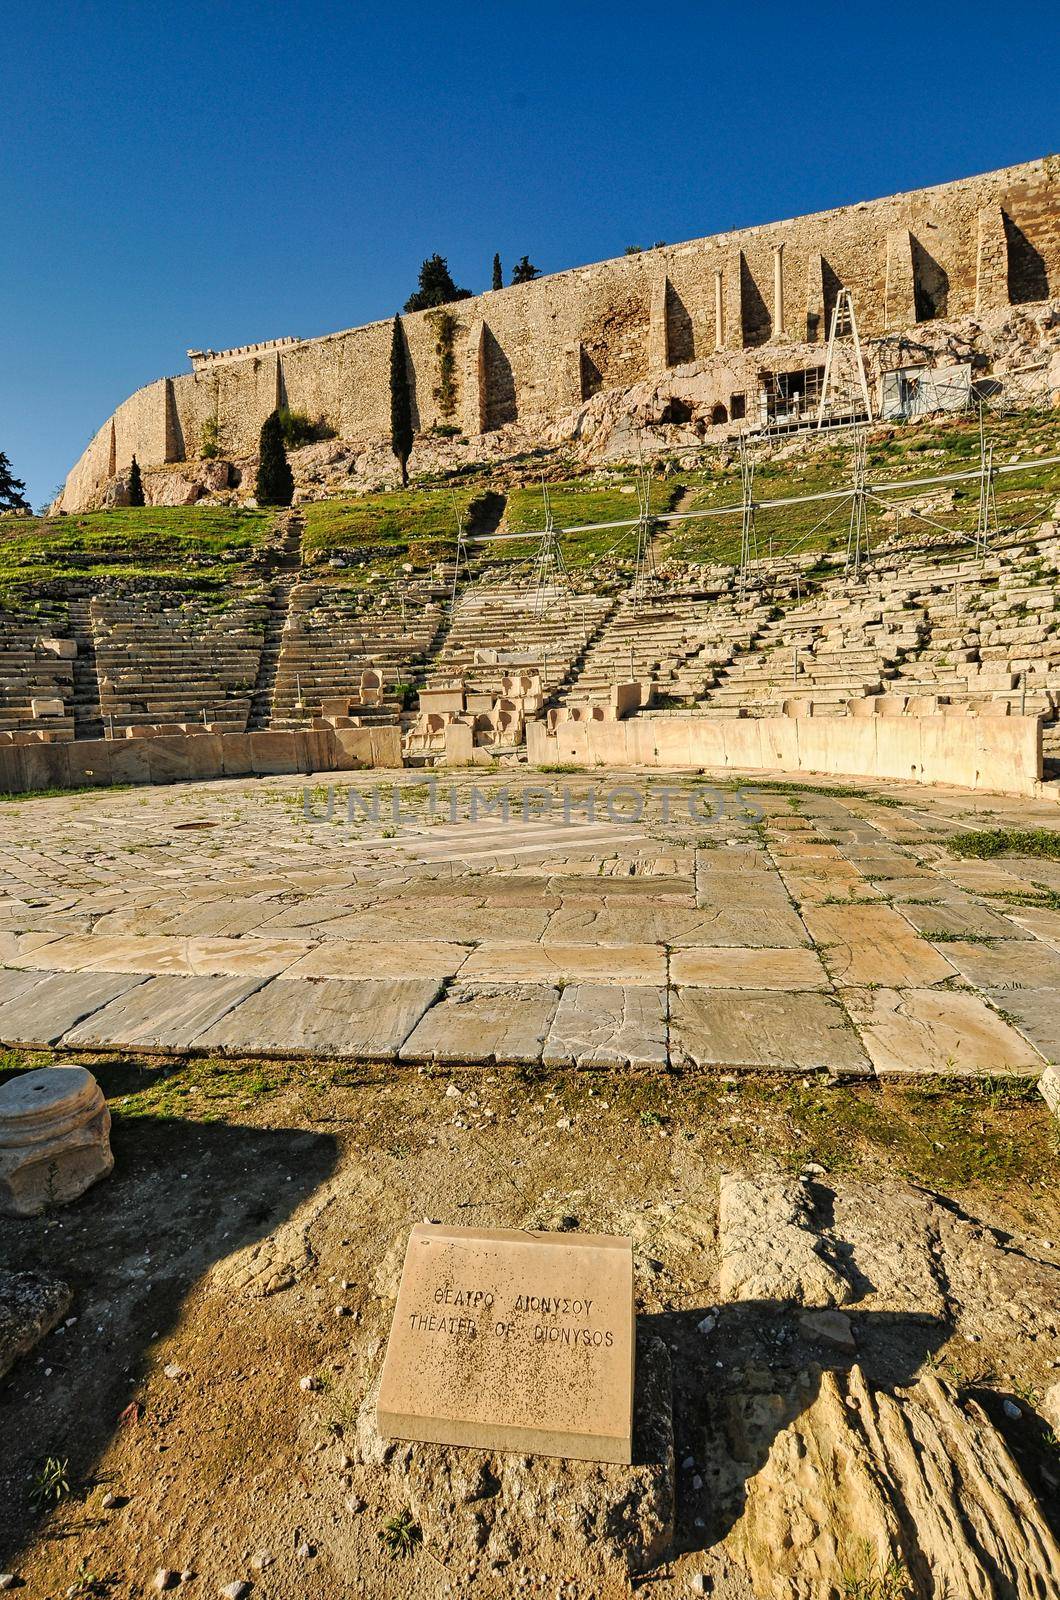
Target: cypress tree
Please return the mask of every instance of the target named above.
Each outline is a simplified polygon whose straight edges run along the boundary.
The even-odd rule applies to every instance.
[[[259,444],[259,462],[256,480],[256,499],[260,506],[291,506],[294,490],[293,475],[285,452],[282,424],[278,411],[274,410],[267,418],[261,429]]]
[[[400,465],[403,488],[408,486],[407,463],[413,447],[413,429],[405,341],[400,316],[395,316],[393,323],[390,365],[391,436],[392,450]]]
[[[425,310],[470,297],[470,291],[456,286],[449,271],[446,259],[436,254],[423,261],[419,275],[419,288],[407,301],[403,309],[407,313]]]
[[[128,482],[128,503],[130,507],[143,507],[145,503],[145,498],[140,467],[134,454],[131,464]]]
[[[492,272],[492,290],[500,290],[503,286],[503,278],[501,261],[499,254],[494,254]]]
[[[0,509],[19,510],[29,509],[27,501],[24,496],[25,482],[13,478],[8,457],[0,450]]]

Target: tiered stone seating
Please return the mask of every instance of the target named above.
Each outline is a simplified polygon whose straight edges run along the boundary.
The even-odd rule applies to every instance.
[[[52,632],[40,619],[3,611],[0,615],[0,732],[26,732],[45,733],[54,738],[73,738],[73,659],[77,648],[72,640]]]
[[[222,609],[191,601],[152,605],[145,600],[93,600],[92,613],[102,718],[107,733],[131,727],[207,722],[226,732],[245,732],[262,642],[266,606],[257,593]]]
[[[818,596],[765,625],[750,650],[738,656],[704,697],[703,709],[713,715],[774,715],[791,699],[812,701],[814,714],[845,715],[849,699],[880,694],[906,651],[914,646],[918,638],[914,622],[888,616],[878,602],[842,597],[832,599]]]
[[[608,702],[614,684],[629,681],[650,685],[655,699],[698,700],[716,680],[719,669],[730,663],[735,651],[752,647],[772,609],[756,598],[741,603],[717,597],[694,597],[671,594],[636,600],[631,595],[623,598],[601,634],[588,649],[583,662],[559,697],[562,704]]]
[[[323,715],[326,702],[342,703],[361,720],[397,722],[404,705],[403,685],[416,686],[423,677],[423,665],[443,623],[445,590],[441,581],[422,581],[372,595],[324,580],[297,582],[292,592],[277,665],[270,726],[281,729],[304,728]],[[370,696],[361,696],[366,671],[380,676]]]
[[[431,684],[462,683],[476,692],[502,695],[504,680],[519,672],[537,673],[546,696],[562,690],[583,659],[600,628],[610,616],[616,603],[610,598],[589,594],[574,594],[561,587],[534,597],[516,586],[481,583],[470,586],[459,596],[444,648],[432,662],[429,675]]]

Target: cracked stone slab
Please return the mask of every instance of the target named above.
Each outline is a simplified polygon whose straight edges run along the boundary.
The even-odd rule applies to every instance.
[[[36,980],[23,993],[0,1006],[0,1038],[6,1042],[38,1047],[48,1047],[60,1041],[68,1031],[121,996],[144,984],[143,976],[127,974],[109,974],[92,971],[48,974],[19,974]]]
[[[843,997],[878,1075],[925,1074],[974,1075],[985,1074],[1038,1076],[1043,1064],[1040,1055],[979,996],[965,990],[910,989],[847,989]]]
[[[964,941],[947,943],[947,953],[963,976],[984,990],[1060,989],[1060,953],[1038,941],[1023,943],[1006,942],[1000,945],[982,945]],[[1060,1010],[1060,996],[1056,1003]]]
[[[301,941],[216,937],[93,935],[69,935],[19,957],[19,965],[27,968],[61,970],[90,970],[161,975],[169,973],[198,976],[275,976],[306,952]]]
[[[688,987],[676,991],[671,1001],[670,1044],[672,1062],[679,1065],[684,1059],[699,1067],[720,1067],[770,1071],[825,1070],[835,1075],[871,1073],[871,1064],[842,1006],[826,995],[814,993],[791,994],[756,990],[709,989]]]
[[[197,1035],[194,1047],[236,1054],[285,1055],[309,1054],[366,1059],[391,1059],[442,990],[439,978],[371,979],[336,978],[322,979],[282,977],[255,992]]]
[[[202,977],[166,975],[145,979],[125,979],[125,985],[136,983],[136,987],[122,993],[64,1035],[63,1047],[101,1048],[115,1047],[178,1051],[188,1049],[203,1030],[260,987],[261,980],[226,977]],[[69,976],[100,983],[102,974],[87,972]]]
[[[456,943],[411,940],[385,943],[329,940],[303,954],[284,974],[289,978],[340,978],[353,979],[369,977],[376,979],[424,978],[445,978],[454,976],[468,957],[469,947]]]
[[[1010,988],[986,990],[993,1003],[1041,1054],[1046,1061],[1054,1063],[1060,1060],[1060,995],[1053,989]]]
[[[974,902],[954,902],[936,905],[903,904],[901,913],[917,931],[930,940],[942,935],[950,938],[969,935],[1027,942],[1033,935],[1006,918],[989,909]]]
[[[807,909],[804,918],[818,948],[828,947],[824,959],[836,985],[851,986],[879,983],[892,987],[927,986],[953,976],[956,968],[910,926],[901,915],[888,906],[817,906]]]
[[[719,988],[796,991],[830,989],[830,981],[815,950],[807,948],[788,948],[772,949],[723,946],[678,949],[672,952],[670,960],[670,980],[674,985]]]
[[[72,1297],[71,1289],[62,1281],[40,1274],[28,1272],[12,1272],[0,1269],[0,1380],[4,1377],[18,1359],[29,1351],[53,1329],[70,1308]]]
[[[541,1057],[546,1065],[585,1067],[659,1067],[667,1065],[667,1017],[666,990],[657,987],[577,984],[564,987]]]
[[[399,1052],[402,1060],[493,1061],[519,1064],[540,1062],[546,1037],[559,1004],[559,989],[547,984],[495,984],[466,982],[455,985],[437,1005],[427,1012]]]
[[[460,976],[469,981],[528,983],[577,983],[657,985],[666,983],[666,951],[661,944],[634,944],[610,946],[593,944],[541,943],[490,940],[469,954]]]

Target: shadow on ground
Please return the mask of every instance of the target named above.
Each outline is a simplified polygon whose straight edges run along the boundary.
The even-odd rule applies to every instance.
[[[132,1062],[93,1066],[117,1114],[112,1132],[115,1172],[76,1202],[48,1217],[0,1224],[0,1265],[13,1270],[42,1272],[62,1279],[73,1288],[75,1325],[52,1334],[19,1362],[0,1386],[0,1436],[5,1440],[0,1474],[0,1570],[10,1571],[44,1517],[33,1503],[33,1481],[46,1457],[69,1461],[69,1482],[77,1493],[91,1487],[101,1458],[152,1363],[151,1347],[175,1327],[188,1294],[215,1263],[276,1230],[334,1169],[339,1145],[330,1134],[153,1116],[121,1117],[120,1095],[143,1087],[145,1077]]]

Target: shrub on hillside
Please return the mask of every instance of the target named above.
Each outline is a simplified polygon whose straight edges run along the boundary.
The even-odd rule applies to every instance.
[[[260,506],[291,506],[294,490],[293,475],[286,455],[282,425],[278,411],[273,411],[262,426],[259,443],[259,464],[256,479],[256,498]]]

